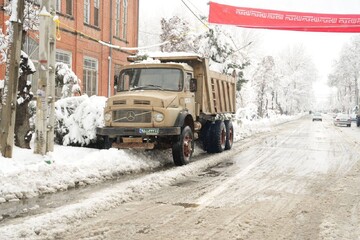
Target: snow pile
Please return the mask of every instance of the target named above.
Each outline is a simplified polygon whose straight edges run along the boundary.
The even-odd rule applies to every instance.
[[[98,183],[124,174],[140,172],[157,168],[163,163],[159,161],[148,159],[140,154],[135,154],[130,151],[116,150],[118,149],[100,150],[76,147],[72,147],[55,145],[54,151],[45,156],[33,154],[32,150],[26,149],[15,148],[13,159],[7,159],[0,156],[0,178],[2,183],[0,187],[0,202],[11,201],[15,201],[25,198],[31,198],[43,194],[56,192],[79,186]]]

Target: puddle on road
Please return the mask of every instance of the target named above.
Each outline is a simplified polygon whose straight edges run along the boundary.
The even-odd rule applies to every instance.
[[[180,206],[186,208],[195,208],[199,206],[199,204],[191,203],[173,203],[175,204],[171,204],[175,206]]]
[[[198,174],[198,176],[203,177],[215,177],[220,176],[221,172],[213,170],[214,169],[210,169],[205,172],[201,172],[203,173]]]
[[[170,204],[174,206],[180,206],[186,208],[195,208],[201,205],[198,204],[192,203],[181,203],[183,202],[176,203],[160,202],[154,202],[157,204],[167,205]]]
[[[224,173],[223,169],[227,168],[234,165],[234,161],[232,160],[227,160],[225,161],[220,163],[212,167],[208,168],[202,172],[197,175],[200,177],[217,177]]]
[[[183,187],[191,185],[197,183],[197,181],[191,180],[182,180],[184,181],[180,181],[170,185],[171,186]]]

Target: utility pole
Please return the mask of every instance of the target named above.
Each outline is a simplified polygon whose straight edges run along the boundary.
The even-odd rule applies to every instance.
[[[49,6],[50,8],[50,13],[53,17],[49,18],[48,17],[49,25],[49,79],[48,83],[49,89],[48,91],[49,95],[48,99],[49,101],[49,118],[47,136],[47,141],[46,152],[50,152],[54,151],[54,135],[55,113],[55,66],[56,58],[55,60],[56,50],[56,39],[55,35],[56,29],[55,24],[52,18],[56,15],[55,4],[55,0],[50,0]]]
[[[35,128],[35,146],[34,153],[44,155],[49,151],[53,151],[54,132],[54,110],[51,108],[54,108],[55,82],[55,28],[51,12],[55,14],[55,10],[53,0],[42,0],[41,3],[39,17],[40,22],[39,33],[39,77],[38,88],[36,94],[37,98],[36,100],[37,104]]]
[[[14,19],[10,19],[12,23],[13,31],[13,37],[10,49],[10,55],[9,79],[7,85],[7,90],[5,103],[2,107],[1,111],[0,134],[0,142],[1,152],[4,157],[8,158],[12,158],[12,154],[14,142],[14,130],[16,113],[17,97],[17,93],[19,73],[20,62],[21,48],[21,43],[23,27],[24,9],[24,0],[18,0],[17,9],[17,15]]]

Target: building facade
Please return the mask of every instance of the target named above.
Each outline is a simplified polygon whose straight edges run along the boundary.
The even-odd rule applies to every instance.
[[[56,61],[66,63],[75,73],[81,81],[82,94],[105,96],[111,96],[114,92],[114,77],[118,72],[121,66],[127,64],[127,56],[135,52],[108,47],[111,45],[122,47],[136,47],[138,43],[139,5],[139,0],[55,0],[56,12],[60,19],[56,34]],[[36,65],[38,58],[38,40],[35,33],[29,33],[26,38],[24,45],[24,49]],[[37,74],[32,75],[33,89],[36,89]],[[4,0],[0,0],[0,6],[5,5]],[[4,15],[4,10],[0,14]],[[5,18],[0,16],[0,20]],[[106,44],[99,43],[104,41]]]

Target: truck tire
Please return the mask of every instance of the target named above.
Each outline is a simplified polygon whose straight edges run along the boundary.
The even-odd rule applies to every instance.
[[[211,126],[211,128],[209,138],[210,138],[209,141],[210,141],[209,146],[207,150],[208,153],[219,153],[224,151],[225,150],[226,140],[226,127],[224,121],[218,120],[217,120],[214,125]]]
[[[200,138],[201,143],[203,151],[207,151],[207,150],[209,146],[209,138],[211,127],[211,122],[207,121],[206,122],[202,128],[201,127]]]
[[[112,141],[114,141],[107,136],[103,136],[102,139],[103,137],[103,141],[101,145],[100,149],[110,149],[112,146]]]
[[[187,126],[183,128],[178,140],[173,146],[172,149],[172,153],[174,164],[177,166],[181,166],[186,164],[190,161],[192,154],[194,150],[194,144],[193,133],[190,127],[188,126]]]
[[[225,121],[226,133],[226,137],[225,150],[230,150],[232,148],[233,142],[234,132],[233,125],[231,120],[227,120]]]

